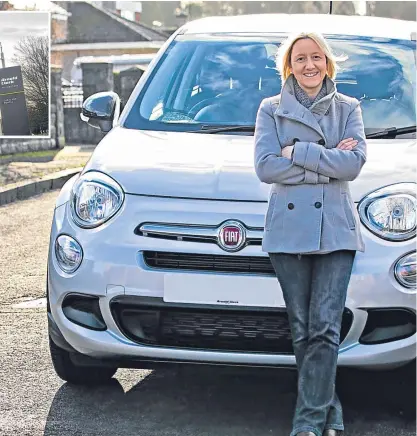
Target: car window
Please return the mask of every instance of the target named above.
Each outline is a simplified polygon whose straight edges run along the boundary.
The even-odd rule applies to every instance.
[[[201,129],[201,125],[254,125],[259,105],[264,98],[279,94],[281,87],[281,79],[275,64],[275,55],[283,37],[224,37],[209,36],[198,38],[194,35],[181,37],[171,44],[148,79],[127,116],[124,127],[136,129],[189,131]],[[336,81],[338,91],[361,100],[366,133],[394,126],[398,128],[415,124],[415,60],[413,52],[416,42],[375,38],[329,37],[329,42],[336,54],[346,56],[346,60],[341,62]]]
[[[416,117],[415,106],[416,75],[415,62],[412,45],[403,45],[399,42],[389,40],[376,42],[370,39],[359,41],[332,41],[332,46],[335,52],[339,52],[348,56],[347,60],[342,63],[336,79],[337,90],[342,93],[357,98],[361,103],[365,127],[368,133],[391,127],[403,127],[414,125]]]

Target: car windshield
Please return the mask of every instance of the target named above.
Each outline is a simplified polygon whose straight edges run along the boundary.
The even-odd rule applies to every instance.
[[[281,93],[281,79],[275,64],[275,54],[284,37],[221,35],[182,35],[173,41],[146,82],[124,121],[124,127],[134,129],[172,131],[200,131],[203,126],[219,126],[224,125],[249,126],[255,124],[256,114],[262,99]],[[340,69],[335,80],[338,92],[357,98],[361,102],[366,134],[392,127],[398,128],[415,125],[416,114],[415,95],[416,76],[415,41],[411,41],[364,37],[340,36],[328,36],[328,40],[336,55],[341,55],[348,58],[339,64]]]

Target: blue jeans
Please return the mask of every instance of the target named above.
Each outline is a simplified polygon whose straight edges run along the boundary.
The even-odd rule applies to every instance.
[[[322,436],[324,429],[344,430],[342,407],[335,390],[335,382],[341,325],[349,281],[356,251],[342,250],[326,254],[302,255],[279,253],[268,253],[282,289],[287,309],[298,372],[298,390],[295,414],[293,420],[293,429],[290,436],[294,436],[303,431],[313,432],[317,436]]]

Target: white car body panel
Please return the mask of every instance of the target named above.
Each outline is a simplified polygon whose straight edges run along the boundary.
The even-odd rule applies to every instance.
[[[254,173],[254,143],[253,136],[226,135],[207,135],[194,133],[141,131],[116,127],[101,142],[83,172],[94,169],[108,174],[120,184],[125,192],[131,194],[152,195],[182,198],[202,198],[214,200],[255,201],[263,202],[268,200],[270,186],[261,182]],[[416,140],[412,139],[398,139],[392,139],[367,140],[368,152],[367,161],[358,179],[350,183],[352,197],[356,202],[371,191],[390,184],[415,181]]]

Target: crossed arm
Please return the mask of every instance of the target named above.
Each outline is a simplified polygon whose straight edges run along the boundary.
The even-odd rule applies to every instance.
[[[284,156],[278,137],[271,107],[269,102],[263,101],[258,112],[255,131],[255,170],[259,179],[265,183],[298,184],[306,184],[329,183],[330,178],[349,181],[356,178],[366,160],[366,147],[365,136],[360,106],[356,101],[348,117],[343,138],[357,138],[357,145],[351,146],[356,143],[346,139],[333,149],[327,149],[315,142],[296,142],[292,159]]]

